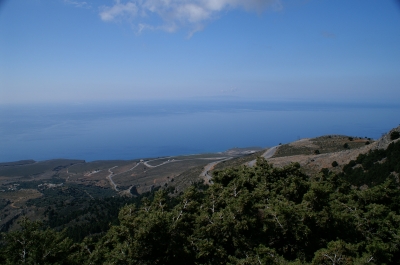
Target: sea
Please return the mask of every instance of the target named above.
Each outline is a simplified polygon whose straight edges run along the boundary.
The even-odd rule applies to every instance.
[[[147,101],[46,104],[12,104],[0,106],[0,162],[6,162],[29,159],[39,161],[59,158],[82,159],[87,161],[102,160],[126,160],[170,156],[221,152],[236,147],[270,147],[302,139],[326,135],[344,135],[377,139],[400,124],[400,104],[321,102],[305,102],[218,100],[171,100],[157,101]]]

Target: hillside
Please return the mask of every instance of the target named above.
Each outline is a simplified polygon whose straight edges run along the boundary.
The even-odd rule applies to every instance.
[[[169,193],[174,196],[181,194],[191,185],[197,183],[208,183],[214,173],[226,169],[248,164],[264,154],[265,150],[258,148],[235,148],[222,153],[145,159],[141,160],[121,161],[98,161],[88,162],[77,160],[21,161],[0,164],[0,231],[14,230],[18,227],[17,223],[24,215],[33,220],[43,220],[51,227],[58,229],[68,228],[69,234],[77,240],[82,239],[86,234],[78,231],[86,231],[90,234],[105,231],[109,223],[118,223],[117,217],[118,209],[127,203],[138,203],[143,196],[152,196],[157,189],[168,189]],[[365,154],[378,148],[386,148],[391,141],[390,137],[391,133],[399,131],[399,126],[377,141],[371,139],[346,136],[328,135],[310,139],[304,139],[288,144],[280,145],[273,156],[266,160],[276,167],[284,167],[294,162],[298,162],[304,174],[313,175],[317,174],[324,168],[332,172],[339,173],[345,168],[346,164],[357,159],[360,154]],[[88,229],[93,222],[98,224],[97,228]],[[333,167],[333,162],[338,163]]]
[[[6,163],[0,164],[0,231],[6,231],[16,228],[17,221],[23,216],[27,216],[32,219],[46,220],[51,227],[60,229],[64,228],[88,226],[93,220],[101,221],[103,228],[95,231],[102,231],[110,222],[114,222],[117,218],[118,209],[127,203],[132,203],[141,194],[148,194],[157,189],[169,187],[173,194],[178,194],[194,183],[201,182],[200,173],[206,165],[227,159],[247,157],[261,148],[237,148],[219,153],[169,157],[151,158],[138,160],[92,161],[58,159],[45,161],[35,161],[31,160]],[[92,206],[94,200],[104,208],[104,213],[100,213]],[[83,219],[78,222],[74,221],[78,216]]]
[[[41,223],[21,219],[22,230],[6,233],[0,243],[0,263],[5,264],[25,263],[30,264],[233,264],[377,264],[397,264],[400,257],[400,191],[399,187],[400,159],[399,127],[382,138],[367,153],[361,153],[340,170],[336,167],[324,168],[317,174],[307,174],[298,162],[282,167],[275,167],[263,158],[259,157],[253,166],[240,165],[213,172],[213,185],[207,186],[197,184],[189,187],[180,195],[176,196],[172,188],[162,188],[142,196],[121,208],[117,221],[100,233],[92,234],[73,243],[66,233],[44,228]],[[103,211],[109,207],[93,198],[90,208]],[[92,218],[85,213],[75,217],[74,222]],[[91,226],[99,225],[95,220],[91,220]],[[83,231],[91,227],[81,226]],[[344,151],[330,153],[336,155]]]
[[[391,135],[400,132],[400,126],[393,129],[376,141],[369,138],[351,137],[346,136],[330,135],[309,139],[302,139],[288,144],[280,145],[274,156],[267,160],[275,166],[278,167],[282,167],[295,162],[301,165],[303,172],[310,174],[315,174],[321,171],[321,169],[326,168],[337,173],[342,171],[344,166],[352,160],[354,160],[361,154],[366,154],[371,150],[382,149],[386,149],[393,140],[391,139]],[[335,167],[331,164],[336,162]]]

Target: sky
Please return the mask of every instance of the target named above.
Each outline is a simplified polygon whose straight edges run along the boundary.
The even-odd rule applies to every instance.
[[[63,102],[71,103],[138,100],[191,99],[215,99],[283,101],[327,101],[400,103],[400,3],[393,0],[176,0],[0,0],[0,104]]]

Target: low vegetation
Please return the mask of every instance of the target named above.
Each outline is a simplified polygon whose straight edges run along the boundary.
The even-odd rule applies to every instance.
[[[360,154],[356,160],[352,160],[343,168],[343,172],[339,175],[350,183],[357,186],[364,185],[372,186],[374,185],[383,183],[388,178],[394,179],[397,183],[399,182],[400,162],[400,142],[398,141],[395,143],[391,143],[386,150],[382,149],[370,150],[368,154]]]
[[[45,161],[37,162],[33,162],[33,160],[23,161],[20,163],[7,163],[7,166],[0,166],[0,176],[17,177],[29,177],[33,176],[38,175],[47,171],[59,171],[62,169],[75,164],[84,163],[84,160],[77,160],[57,159]]]
[[[74,242],[67,234],[67,230],[60,231],[48,228],[45,223],[33,222],[23,219],[20,223],[22,229],[2,234],[0,256],[0,264],[293,264],[397,264],[400,259],[400,197],[399,180],[400,142],[396,141],[384,150],[376,150],[363,155],[343,167],[343,173],[334,173],[326,169],[315,175],[303,174],[299,164],[292,164],[283,168],[276,168],[260,157],[255,167],[239,166],[215,171],[212,186],[193,185],[179,196],[172,196],[172,188],[163,188],[143,196],[139,201],[128,203],[120,209],[118,220],[109,224],[106,231],[92,234]],[[88,207],[100,212],[104,205],[95,200]],[[99,221],[83,214],[94,225]]]
[[[256,159],[260,156],[266,151],[264,150],[262,150],[248,155],[223,161],[215,166],[214,170],[219,170],[226,169],[226,168],[239,166]]]
[[[335,152],[342,151],[348,149],[355,149],[366,145],[372,142],[371,138],[352,137],[337,135],[329,135],[327,136],[323,136],[310,139],[303,139],[292,143],[281,145],[274,156],[275,157],[281,157],[297,155],[305,155],[322,154]]]

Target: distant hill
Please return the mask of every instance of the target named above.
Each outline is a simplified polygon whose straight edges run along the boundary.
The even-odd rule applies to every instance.
[[[28,160],[4,163],[0,163],[0,230],[5,231],[16,227],[16,221],[23,215],[29,216],[34,219],[46,219],[53,227],[76,227],[76,225],[83,225],[91,220],[103,220],[102,228],[96,230],[104,229],[108,221],[117,219],[115,209],[129,202],[135,201],[135,197],[151,194],[157,189],[168,189],[173,196],[177,196],[185,191],[190,185],[203,183],[207,175],[211,177],[215,173],[229,168],[247,165],[250,161],[254,161],[268,150],[257,147],[249,148],[235,148],[219,153],[169,157],[161,157],[142,160],[123,160],[87,162],[83,160],[56,159],[45,161],[38,161]],[[400,127],[396,127],[378,140],[350,136],[328,135],[307,139],[303,139],[290,143],[279,145],[273,157],[266,159],[276,167],[282,167],[298,162],[305,174],[318,174],[323,168],[335,173],[342,173],[348,162],[356,160],[358,156],[380,148],[386,148],[392,142],[397,140],[391,136],[400,131]],[[104,213],[102,217],[91,208],[94,200],[103,205]],[[73,220],[78,216],[86,216],[87,219],[77,222]],[[60,208],[67,209],[59,212]]]
[[[400,132],[399,127],[392,130],[377,141],[345,136],[325,136],[301,140],[264,151],[244,152],[242,156],[230,157],[225,153],[179,157],[168,157],[135,161],[113,161],[75,164],[61,170],[66,175],[53,176],[50,183],[37,184],[36,180],[9,183],[4,199],[0,203],[2,210],[1,218],[8,221],[2,224],[1,230],[8,231],[0,242],[0,263],[11,264],[28,262],[42,264],[253,264],[397,264],[400,257]],[[184,168],[185,163],[191,167],[187,172],[199,179],[213,171],[211,186],[195,181],[189,186],[180,190],[174,184],[183,179],[183,173],[162,185],[155,185],[161,176]],[[134,185],[135,195],[122,189],[122,183],[141,171],[151,172],[154,180],[151,190],[138,193]],[[93,185],[87,180],[79,183],[75,175],[90,177],[105,171],[111,188]],[[44,220],[43,226],[40,222],[31,222],[26,218]],[[21,230],[14,224],[20,219]],[[197,164],[204,160],[205,166]]]
[[[0,163],[0,168],[3,167],[15,166],[19,166],[23,165],[32,164],[36,162],[37,161],[31,160],[19,160],[21,161],[9,162],[4,162]]]

